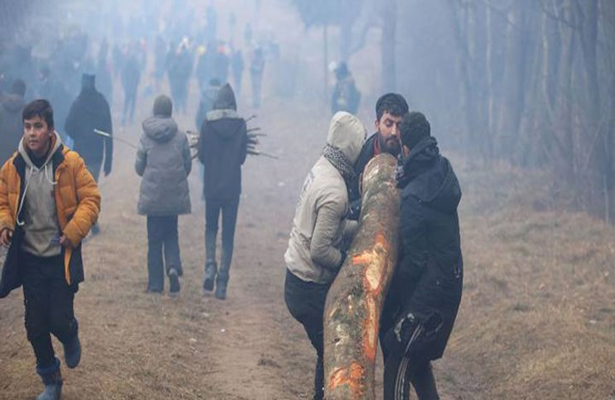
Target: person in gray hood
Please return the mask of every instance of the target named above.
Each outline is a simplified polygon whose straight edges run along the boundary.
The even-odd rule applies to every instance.
[[[3,100],[0,106],[0,165],[10,158],[23,135],[22,111],[25,105],[24,98],[26,90],[25,84],[20,78],[13,82],[10,92]]]
[[[305,179],[293,221],[288,247],[284,256],[287,269],[284,293],[285,301],[292,316],[302,324],[317,354],[317,359],[314,384],[314,399],[322,399],[324,382],[323,355],[323,316],[326,297],[329,288],[346,257],[346,248],[357,228],[357,222],[346,220],[349,209],[349,197],[348,192],[355,178],[354,165],[361,151],[366,135],[366,129],[356,117],[346,112],[338,112],[332,118],[326,145],[322,154]]]
[[[234,92],[229,84],[225,84],[220,90],[214,105],[214,110],[208,113],[201,127],[198,148],[198,158],[205,165],[204,188],[204,194],[206,201],[206,256],[205,277],[203,286],[204,290],[209,291],[213,290],[215,281],[216,286],[215,297],[222,300],[226,298],[226,294],[233,251],[235,229],[241,189],[241,168],[247,156],[247,130],[245,120],[238,115]],[[222,216],[222,250],[220,271],[217,269],[216,256],[216,241],[220,212]]]
[[[191,213],[191,207],[187,177],[191,171],[192,159],[186,134],[180,131],[172,117],[172,103],[169,97],[160,94],[154,102],[153,115],[143,122],[143,132],[136,158],[135,168],[138,175],[142,177],[138,207],[138,214],[147,216],[148,246],[148,292],[162,292],[164,287],[164,269],[165,265],[170,283],[170,293],[175,296],[180,290],[179,277],[183,275],[178,238],[178,215]]]

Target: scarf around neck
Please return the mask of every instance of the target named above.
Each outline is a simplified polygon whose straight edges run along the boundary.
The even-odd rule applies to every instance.
[[[350,186],[356,178],[356,174],[354,170],[354,165],[343,152],[339,149],[328,144],[327,144],[323,150],[323,156],[339,171],[343,178],[346,183],[347,187],[351,187]]]

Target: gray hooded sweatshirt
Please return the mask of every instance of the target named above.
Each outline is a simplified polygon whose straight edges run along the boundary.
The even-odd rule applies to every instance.
[[[19,144],[18,151],[24,159],[26,164],[24,193],[18,210],[24,209],[23,221],[17,221],[18,224],[23,225],[25,234],[22,244],[22,250],[30,254],[41,257],[49,257],[61,255],[61,247],[59,243],[61,232],[58,221],[56,204],[54,194],[55,178],[51,159],[58,150],[62,144],[60,137],[56,132],[56,139],[44,162],[40,168],[35,165],[21,140]]]
[[[329,284],[335,277],[342,261],[341,245],[346,235],[352,235],[356,229],[356,221],[346,221],[345,217],[348,211],[349,204],[346,184],[340,172],[325,158],[321,156],[309,173],[304,183],[293,221],[288,247],[284,256],[287,267],[294,275],[303,280],[320,284]],[[328,144],[341,150],[353,165],[360,152],[366,136],[366,129],[356,117],[346,112],[339,112],[332,117],[327,140]]]
[[[142,125],[144,131],[141,137],[136,159],[135,168],[138,175],[143,177],[141,184],[138,206],[138,213],[142,215],[157,216],[169,216],[191,213],[191,207],[187,177],[191,171],[192,161],[189,144],[186,134],[178,130],[177,123],[170,117],[153,116],[145,120]]]

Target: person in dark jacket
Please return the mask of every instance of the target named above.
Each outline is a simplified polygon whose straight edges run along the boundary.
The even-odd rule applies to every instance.
[[[254,108],[259,108],[261,104],[262,78],[263,79],[265,64],[265,59],[263,50],[261,47],[257,47],[254,52],[252,60],[250,67],[250,72],[252,88],[252,104]]]
[[[107,57],[109,46],[105,37],[100,46],[96,69],[97,82],[99,90],[108,102],[110,108],[112,108],[113,100],[113,79],[110,66]]]
[[[374,124],[376,132],[367,139],[355,164],[355,170],[357,179],[350,189],[350,207],[349,218],[355,220],[359,218],[361,207],[361,197],[359,184],[366,165],[372,158],[381,153],[388,153],[396,157],[400,154],[401,147],[400,128],[402,118],[408,111],[408,105],[405,99],[401,94],[393,93],[387,93],[379,98],[376,104],[376,119]]]
[[[225,299],[228,284],[234,244],[234,238],[241,188],[241,168],[247,156],[247,130],[245,120],[238,115],[234,93],[230,85],[226,84],[220,90],[214,106],[214,110],[208,113],[200,131],[198,150],[198,158],[205,166],[204,185],[204,195],[206,203],[206,254],[205,277],[203,286],[204,290],[211,291],[214,287],[214,279],[216,284],[215,296],[219,299]],[[222,212],[222,252],[220,270],[217,269],[216,256],[216,240],[218,229],[218,220]]]
[[[15,151],[16,147],[23,135],[23,131],[22,112],[25,106],[24,99],[26,90],[26,86],[22,79],[18,79],[13,82],[8,95],[3,100],[0,105],[0,163],[2,164],[10,158]]]
[[[187,178],[191,170],[192,162],[188,140],[186,134],[178,129],[176,122],[172,119],[172,103],[169,97],[162,95],[156,98],[153,109],[153,116],[146,119],[143,123],[143,131],[136,159],[135,168],[138,175],[143,177],[141,184],[138,206],[138,214],[147,216],[148,244],[148,292],[162,292],[164,285],[164,273],[165,265],[170,284],[170,292],[173,296],[180,291],[179,277],[183,275],[178,238],[178,215],[191,213],[191,208],[188,183]]]
[[[101,136],[95,133],[95,128],[112,136],[112,123],[109,105],[103,95],[95,89],[95,75],[83,74],[82,79],[82,90],[71,106],[65,124],[66,133],[74,142],[74,148],[83,158],[88,169],[94,178],[98,182],[101,167],[104,159],[104,173],[107,177],[112,171],[113,142],[111,138]],[[101,230],[96,223],[92,229],[92,234],[97,235]]]
[[[241,50],[238,49],[233,52],[231,66],[233,76],[233,80],[236,90],[237,94],[241,99],[242,82],[244,67],[245,67],[243,57]]]
[[[56,130],[60,135],[65,144],[67,144],[71,148],[70,139],[65,132],[65,122],[70,106],[71,100],[64,83],[54,75],[48,66],[44,66],[40,69],[39,76],[39,80],[38,97],[46,99],[53,105],[54,111],[54,118],[56,122]]]
[[[121,75],[121,80],[125,97],[123,111],[122,124],[125,125],[127,121],[132,124],[134,115],[141,72],[140,73],[139,61],[135,50],[131,48],[125,58],[123,64]]]
[[[84,74],[82,78],[82,90],[71,106],[65,125],[66,132],[74,141],[74,149],[84,158],[87,167],[98,182],[102,163],[104,157],[104,173],[107,177],[111,173],[113,150],[113,142],[110,138],[106,138],[93,132],[96,129],[112,135],[112,124],[111,115],[108,103],[102,94],[95,88],[95,75]]]
[[[79,284],[84,278],[81,250],[81,242],[97,219],[100,211],[100,195],[95,181],[78,154],[64,146],[54,129],[53,111],[48,101],[40,99],[26,105],[22,113],[23,129],[23,138],[18,145],[18,152],[4,164],[0,173],[0,244],[9,247],[0,282],[0,298],[4,298],[13,290],[23,285],[27,337],[33,348],[36,358],[36,369],[46,387],[36,400],[60,400],[63,382],[60,367],[60,361],[55,355],[51,339],[51,333],[63,344],[66,365],[70,368],[76,368],[81,359],[81,346],[78,334],[78,323],[74,313],[74,298]]]
[[[385,391],[394,389],[396,377],[401,375],[410,380],[416,391],[419,400],[439,399],[430,362],[442,356],[455,321],[461,298],[463,267],[457,207],[461,198],[461,189],[450,162],[440,155],[436,139],[430,135],[430,124],[422,113],[412,112],[404,116],[401,126],[403,149],[402,162],[397,175],[397,182],[402,194],[400,220],[401,248],[396,269],[386,298],[381,320],[381,340],[385,362]],[[405,373],[399,375],[400,368],[406,368]]]
[[[356,114],[360,103],[361,95],[360,91],[356,87],[355,81],[345,62],[341,62],[339,66],[335,70],[336,82],[332,93],[331,112],[334,114],[339,111],[346,111],[352,114]]]

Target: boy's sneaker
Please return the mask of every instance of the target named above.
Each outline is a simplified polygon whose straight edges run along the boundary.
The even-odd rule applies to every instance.
[[[177,296],[179,293],[181,288],[180,286],[178,274],[177,270],[175,268],[171,268],[169,272],[170,288],[170,295],[173,296]]]

